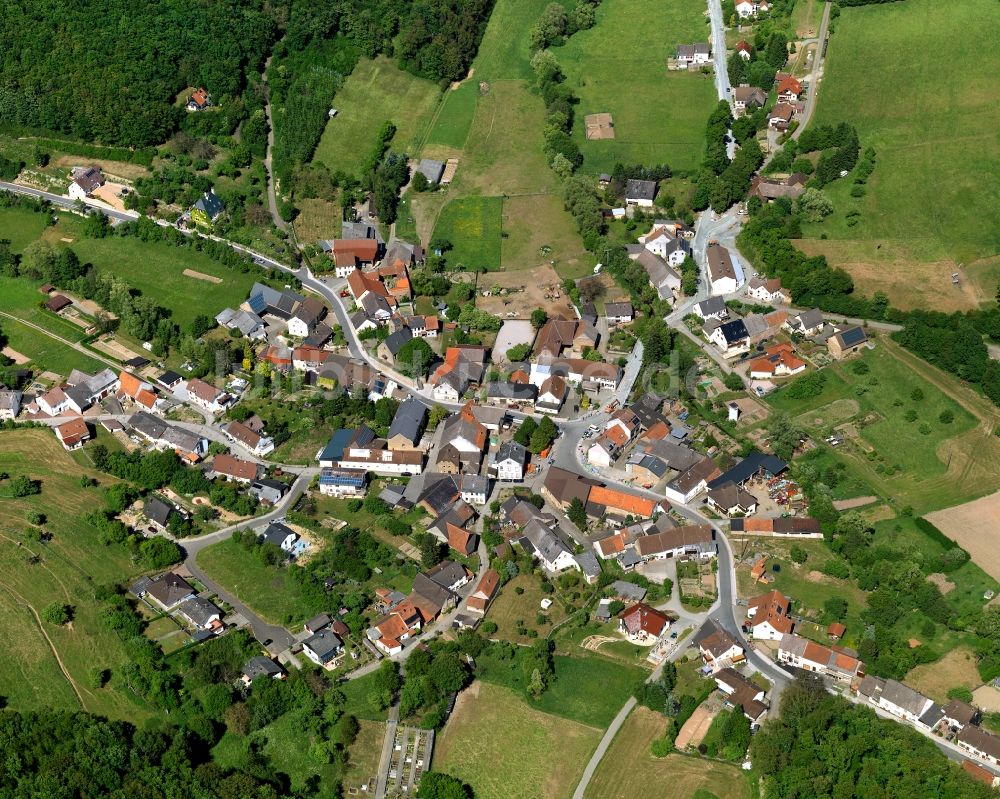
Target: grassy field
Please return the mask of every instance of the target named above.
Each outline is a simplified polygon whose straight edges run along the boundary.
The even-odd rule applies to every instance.
[[[205,254],[193,250],[177,248],[163,243],[148,243],[132,238],[112,238],[102,239],[80,239],[71,245],[81,261],[94,264],[100,271],[113,273],[172,312],[173,319],[184,328],[199,314],[213,317],[226,307],[236,308],[245,300],[255,279],[250,275],[226,268]],[[222,282],[216,283],[182,274],[187,269],[220,278]]]
[[[355,788],[359,789],[377,775],[382,746],[385,733],[385,724],[362,720],[359,722],[360,730],[356,739],[349,749],[348,764],[344,774],[343,783],[345,789]]]
[[[0,329],[7,340],[7,345],[29,358],[39,369],[52,371],[65,376],[74,368],[93,373],[102,370],[107,365],[90,357],[55,339],[51,338],[24,324],[5,317],[0,317]],[[49,321],[45,320],[45,326],[49,327]],[[60,324],[53,321],[58,328]]]
[[[494,270],[499,268],[501,263],[501,232],[503,199],[499,197],[467,197],[453,200],[445,204],[434,229],[434,236],[446,238],[454,247],[446,255],[449,265],[468,270]]]
[[[844,462],[879,495],[892,498],[899,508],[910,505],[922,513],[984,495],[1000,486],[995,466],[1000,463],[1000,442],[990,432],[1000,416],[990,404],[952,378],[905,351],[888,339],[880,339],[875,350],[866,352],[861,360],[869,366],[869,374],[859,375],[853,371],[853,360],[826,368],[827,383],[820,395],[802,401],[789,397],[786,389],[775,392],[766,399],[774,409],[786,412],[816,436],[850,419],[859,434],[831,453],[830,458]],[[858,413],[846,418],[844,399],[858,404]],[[942,423],[938,416],[947,409],[955,416],[951,423]],[[904,416],[910,409],[917,413],[916,421],[908,422]],[[915,389],[922,391],[923,399],[912,399]]]
[[[388,58],[380,57],[373,60],[366,59],[359,62],[335,97],[334,104],[338,111],[337,116],[329,120],[314,156],[314,162],[321,162],[331,170],[353,173],[375,145],[379,130],[386,121],[391,121],[397,129],[391,144],[393,150],[414,156],[420,147],[440,96],[440,92],[434,83],[398,69]]]
[[[478,799],[563,799],[570,797],[591,754],[601,737],[599,730],[534,710],[509,689],[478,681],[460,695],[454,712],[436,742],[432,768],[458,777],[472,786]]]
[[[496,637],[517,643],[530,643],[530,638],[517,634],[517,622],[521,621],[528,630],[538,630],[540,635],[545,636],[553,626],[565,617],[565,612],[561,604],[557,601],[546,611],[541,611],[539,602],[548,595],[542,593],[538,578],[530,574],[523,574],[516,577],[504,586],[503,590],[490,607],[487,618],[498,625]],[[540,626],[536,622],[536,616],[541,612],[549,620]],[[523,593],[517,594],[517,588],[523,589]]]
[[[478,81],[468,79],[453,90],[447,91],[426,142],[428,146],[452,148],[458,151],[463,148],[472,124],[479,95]]]
[[[206,548],[198,553],[197,562],[213,579],[234,592],[239,599],[245,602],[271,623],[283,623],[288,619],[299,622],[311,615],[310,606],[305,603],[300,589],[288,576],[286,570],[263,564],[254,555],[229,539]]]
[[[0,213],[0,239],[5,239],[11,241],[11,247],[14,252],[20,252],[31,242],[38,238],[47,226],[49,219],[47,215],[20,208],[1,208]]]
[[[705,124],[717,101],[712,75],[667,71],[667,58],[674,55],[678,44],[708,41],[709,33],[704,3],[694,0],[680,0],[668,4],[647,0],[620,0],[598,6],[596,26],[571,37],[565,46],[554,51],[580,103],[575,112],[574,137],[583,152],[587,172],[610,172],[616,163],[635,164],[667,163],[675,169],[695,169],[703,157]],[[616,135],[613,140],[586,141],[583,117],[589,113],[612,113]],[[661,32],[650,38],[649,30]]]
[[[22,710],[83,709],[115,718],[143,719],[149,711],[135,704],[114,675],[125,659],[122,641],[98,622],[98,607],[93,597],[93,585],[125,581],[137,572],[122,549],[101,545],[97,531],[82,520],[83,516],[104,503],[99,488],[81,488],[80,475],[95,476],[104,486],[116,481],[110,477],[76,465],[48,430],[35,429],[0,432],[0,470],[14,476],[27,475],[42,482],[41,494],[22,499],[0,498],[0,616],[7,646],[6,667],[0,671],[0,693],[11,707]],[[59,628],[37,620],[36,613],[55,600],[74,606],[72,624]],[[25,538],[26,516],[35,510],[44,513],[51,540],[46,544],[31,543]],[[95,667],[112,669],[112,681],[102,689],[89,688],[88,671]],[[40,556],[37,563],[28,563],[31,552]]]
[[[975,273],[983,259],[990,259],[993,274],[1000,249],[1000,228],[983,222],[1000,214],[1000,172],[994,167],[1000,155],[994,112],[998,95],[993,77],[1000,68],[1000,50],[995,45],[1000,8],[989,0],[971,0],[948,7],[926,0],[844,9],[830,45],[816,123],[852,122],[860,133],[862,145],[876,148],[878,162],[863,199],[849,197],[850,181],[839,181],[827,190],[836,210],[824,223],[805,228],[807,238],[827,234],[832,257],[843,239],[859,242],[846,266],[863,290],[885,284],[893,301],[912,301],[910,284],[919,282],[921,274],[910,275],[907,261],[899,262],[888,276],[872,267],[885,247],[905,247],[906,257],[912,264],[936,266],[924,303],[936,308],[936,295],[952,293],[949,276],[960,265]],[[846,213],[857,207],[862,219],[854,228],[846,225]],[[926,58],[928,53],[949,52],[945,59]],[[822,249],[822,243],[811,242],[813,252]],[[992,300],[995,283],[989,287],[987,298]]]
[[[983,683],[977,668],[975,653],[968,647],[960,647],[951,650],[944,657],[932,664],[920,665],[908,672],[905,678],[906,684],[941,704],[947,703],[949,689],[963,687],[973,691]]]
[[[655,758],[650,753],[650,743],[663,735],[666,724],[663,716],[639,706],[628,718],[601,762],[585,794],[586,799],[632,799],[649,794],[653,786],[669,786],[669,792],[664,795],[694,799],[751,799],[751,792],[748,778],[738,767],[674,753],[663,758]]]
[[[554,659],[556,679],[533,706],[539,710],[562,716],[586,725],[606,728],[628,699],[635,684],[649,676],[642,668],[622,664],[600,656],[592,655],[573,657],[556,655]],[[599,691],[594,690],[594,686],[601,686]]]

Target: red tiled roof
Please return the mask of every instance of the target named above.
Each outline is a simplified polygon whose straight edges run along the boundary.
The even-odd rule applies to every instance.
[[[214,457],[211,467],[214,472],[246,480],[252,480],[257,477],[258,469],[257,465],[251,462],[233,456],[228,454],[219,454]]]
[[[638,603],[622,613],[621,618],[622,622],[628,631],[633,634],[641,632],[654,637],[659,635],[669,623],[669,619],[659,611],[644,603]]]
[[[599,486],[593,486],[587,499],[591,503],[606,506],[648,518],[653,515],[657,504],[654,500],[630,494],[611,488]]]

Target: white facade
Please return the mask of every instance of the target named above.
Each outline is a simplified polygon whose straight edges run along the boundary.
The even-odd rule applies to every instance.
[[[423,471],[421,461],[409,457],[413,453],[400,451],[351,448],[345,452],[340,460],[335,463],[339,468],[362,470],[378,474],[417,475]],[[321,465],[332,465],[334,464],[321,461]]]
[[[310,332],[309,326],[301,319],[297,317],[293,317],[287,321],[287,329],[290,336],[301,338],[305,338],[309,336]]]
[[[432,395],[434,399],[440,402],[458,403],[460,397],[454,386],[449,381],[442,381],[433,387],[432,391]]]
[[[610,468],[613,459],[609,451],[599,442],[595,442],[589,449],[587,455],[590,464],[604,468]]]
[[[756,16],[758,9],[758,5],[748,0],[740,0],[735,6],[737,14],[742,20],[750,17]]]
[[[343,265],[339,265],[335,266],[335,276],[338,278],[347,278],[350,274],[354,272],[357,268],[355,264],[347,264]]]
[[[524,474],[524,470],[522,464],[516,460],[511,458],[496,462],[497,479],[501,481],[522,481]]]

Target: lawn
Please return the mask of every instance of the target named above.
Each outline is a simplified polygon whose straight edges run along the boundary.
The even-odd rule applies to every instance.
[[[700,758],[677,754],[655,759],[650,753],[650,743],[663,735],[666,724],[665,717],[639,706],[628,718],[601,762],[585,794],[586,799],[632,799],[659,791],[652,786],[661,786],[670,796],[700,799],[748,799],[752,796],[748,778],[738,767]]]
[[[899,508],[911,505],[921,513],[986,494],[998,486],[995,468],[1000,461],[1000,443],[976,424],[982,403],[968,393],[953,377],[946,376],[902,350],[889,339],[880,339],[875,350],[866,351],[860,361],[870,368],[867,374],[855,373],[856,359],[825,368],[827,381],[820,396],[799,400],[789,396],[787,387],[768,396],[767,401],[774,409],[787,412],[817,438],[849,419],[859,434],[831,452],[831,458],[843,462],[878,494],[892,498]],[[857,404],[857,412],[847,417],[845,400]],[[944,411],[952,412],[953,422],[942,422],[939,418]],[[917,417],[908,422],[906,414],[912,410]]]
[[[432,768],[458,777],[472,786],[477,799],[566,799],[571,796],[587,762],[601,737],[600,730],[532,709],[513,692],[503,687],[477,681],[461,694],[454,712],[436,742]]]
[[[566,615],[562,605],[556,600],[548,611],[542,611],[540,605],[541,599],[552,596],[542,592],[539,578],[530,574],[521,574],[505,585],[490,607],[487,618],[499,626],[495,637],[517,643],[529,643],[532,639],[517,633],[518,621],[522,622],[525,628],[537,631],[543,638],[551,630],[552,626],[562,620]],[[536,616],[541,613],[549,620],[542,625],[536,624]],[[516,589],[524,589],[519,595]]]
[[[936,278],[924,304],[932,304],[938,292],[952,292],[949,276],[958,266],[976,268],[976,262],[1000,254],[1000,228],[982,222],[1000,215],[1000,139],[996,137],[995,108],[998,95],[993,77],[1000,68],[1000,50],[996,46],[996,32],[1000,24],[1000,7],[989,0],[974,0],[946,6],[927,0],[843,9],[831,41],[816,118],[818,124],[848,121],[857,126],[863,147],[871,145],[877,150],[877,165],[862,199],[849,197],[850,180],[839,181],[827,190],[836,210],[823,224],[805,227],[806,236],[816,239],[823,233],[835,245],[838,240],[855,240],[864,245],[855,260],[843,264],[849,271],[871,276],[886,284],[905,284],[912,280],[903,261],[890,274],[877,274],[870,267],[880,246],[905,245],[913,262],[937,264]],[[862,219],[854,228],[846,225],[846,213],[857,207]],[[928,53],[949,52],[947,59],[927,58]],[[985,299],[993,300],[992,284]],[[859,287],[870,290],[863,280]]]
[[[245,602],[269,622],[277,624],[299,622],[313,615],[315,609],[302,594],[301,588],[289,577],[286,569],[264,564],[251,553],[232,541],[226,540],[206,548],[197,554],[197,563],[214,580],[233,592],[240,600]]]
[[[0,317],[0,328],[7,341],[9,347],[31,359],[36,367],[63,375],[68,375],[73,368],[92,373],[95,373],[107,367],[105,364],[80,352],[65,344],[21,323],[5,317]]]
[[[360,678],[349,680],[338,685],[338,689],[346,696],[345,713],[352,715],[361,720],[366,720],[372,722],[381,722],[386,720],[388,716],[388,710],[375,710],[367,699],[371,689],[371,684],[375,677],[375,671]]]
[[[612,171],[616,163],[653,165],[667,162],[673,169],[695,169],[703,158],[705,123],[718,101],[712,75],[667,70],[667,58],[673,56],[678,44],[708,41],[709,33],[704,3],[699,0],[678,0],[670,4],[647,0],[619,0],[598,6],[595,27],[574,34],[564,47],[553,50],[580,102],[575,112],[574,137],[585,157],[585,170],[594,173]],[[612,140],[587,141],[583,116],[595,113],[612,113],[616,137]],[[649,37],[649,30],[661,31],[656,37]]]
[[[84,328],[68,320],[41,307],[41,303],[48,298],[37,290],[41,284],[24,277],[17,278],[0,274],[0,311],[6,312],[24,320],[41,326],[62,338],[77,342],[86,336]]]
[[[443,209],[434,228],[434,238],[440,237],[448,240],[454,247],[445,254],[450,266],[470,270],[495,270],[501,267],[501,232],[503,199],[499,197],[466,197],[461,199],[451,200]]]
[[[172,318],[184,329],[199,315],[213,317],[226,307],[237,308],[247,297],[254,280],[252,275],[227,268],[205,254],[188,248],[178,248],[164,243],[144,242],[134,238],[111,237],[103,239],[79,239],[71,245],[82,261],[92,263],[101,271],[113,273],[172,313]],[[187,269],[218,278],[223,282],[218,283],[182,274]]]
[[[467,80],[454,89],[447,91],[426,142],[428,146],[444,147],[460,150],[464,147],[475,113],[477,102],[480,95],[479,82],[475,80]]]
[[[582,656],[554,656],[556,678],[549,687],[533,705],[536,709],[558,715],[580,723],[601,728],[608,726],[630,697],[635,684],[647,678],[649,673],[638,667],[625,665],[597,655]]]
[[[505,235],[501,244],[501,262],[505,271],[516,270],[529,270],[551,263],[561,278],[571,277],[576,278],[592,274],[597,257],[585,250],[581,238],[574,227],[565,224],[566,213],[562,200],[554,194],[535,195],[510,197],[503,202],[503,230]]]
[[[5,239],[10,241],[12,250],[19,253],[31,242],[38,238],[51,220],[48,215],[21,208],[11,208],[0,208],[0,240]]]
[[[313,160],[322,163],[332,171],[354,172],[376,144],[379,131],[385,122],[390,121],[396,126],[396,133],[390,145],[393,150],[414,156],[418,153],[440,97],[438,87],[430,81],[400,70],[386,57],[360,60],[333,99],[339,114],[328,121]]]
[[[360,730],[353,744],[348,749],[348,763],[343,780],[343,787],[348,790],[353,787],[359,789],[377,777],[380,758],[385,732],[385,724],[364,720],[359,721]]]
[[[115,718],[144,719],[150,711],[134,702],[133,695],[120,684],[115,672],[125,659],[122,642],[98,621],[98,606],[93,597],[93,585],[125,582],[137,572],[122,548],[102,545],[95,530],[82,517],[104,504],[100,488],[81,488],[80,475],[94,476],[105,487],[116,480],[75,464],[47,429],[0,431],[0,470],[13,476],[26,475],[42,482],[42,493],[28,498],[0,498],[0,612],[7,649],[6,667],[0,671],[0,693],[11,707],[20,710],[81,709]],[[74,606],[72,625],[57,628],[44,622],[40,628],[34,614],[55,600]],[[46,514],[45,528],[53,538],[44,545],[25,539],[26,516],[35,510]],[[111,668],[112,682],[100,690],[89,688],[88,673],[93,668]],[[59,667],[53,646],[69,675],[68,680]],[[28,562],[31,552],[40,556],[37,563]]]

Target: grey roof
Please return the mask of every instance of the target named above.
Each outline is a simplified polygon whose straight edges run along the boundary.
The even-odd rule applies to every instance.
[[[343,646],[342,640],[334,633],[330,630],[323,630],[303,641],[303,646],[308,648],[314,652],[321,661],[325,662],[333,658]]]
[[[467,577],[465,567],[454,561],[443,561],[425,573],[431,580],[440,586],[446,588]]]
[[[387,337],[383,343],[394,358],[404,345],[413,338],[412,331],[407,327],[403,327],[398,330]]]
[[[677,54],[678,58],[693,58],[694,54],[709,55],[710,51],[709,45],[705,41],[693,44],[682,44],[677,46]]]
[[[680,471],[685,471],[701,460],[702,456],[688,446],[665,439],[651,443],[647,448],[647,452],[665,461],[670,468]]]
[[[0,409],[12,411],[16,414],[20,407],[22,396],[22,392],[14,390],[0,390]]]
[[[153,496],[145,501],[144,510],[144,515],[150,520],[164,527],[167,525],[169,518],[175,511],[174,507],[157,497]]]
[[[643,600],[647,593],[646,589],[633,583],[623,580],[619,580],[612,583],[610,587],[614,592],[615,596],[620,596],[632,601],[638,602]]]
[[[628,458],[628,463],[638,466],[661,478],[666,475],[670,468],[664,460],[652,455],[640,453],[634,453]]]
[[[280,291],[260,283],[254,283],[249,294],[248,302],[255,313],[270,313],[285,319],[289,318],[293,314],[296,304],[305,301],[302,296],[289,290]]]
[[[182,614],[197,626],[202,627],[208,624],[213,616],[221,616],[222,610],[210,601],[201,597],[195,596],[183,602],[178,608],[178,612]]]
[[[246,311],[241,309],[237,310],[226,308],[215,317],[217,323],[229,329],[238,329],[244,336],[248,336],[264,326],[263,320],[255,313]]]
[[[633,317],[633,307],[631,302],[624,302],[610,302],[605,304],[605,315],[608,317]]]
[[[463,474],[458,476],[458,487],[461,492],[469,494],[487,494],[489,489],[489,479],[485,476],[470,474]]]
[[[658,422],[664,420],[661,412],[663,405],[663,401],[658,395],[649,390],[629,406],[629,409],[634,413],[643,429],[648,429]]]
[[[289,535],[298,537],[296,533],[285,525],[279,522],[271,522],[261,535],[264,542],[271,543],[280,547]]]
[[[249,680],[253,680],[260,676],[273,677],[285,673],[283,668],[272,660],[263,656],[253,656],[246,664],[243,668],[243,675]]]
[[[307,621],[304,626],[311,631],[317,631],[331,624],[331,618],[327,613],[322,613]]]
[[[724,298],[720,296],[713,296],[697,304],[699,313],[704,317],[725,312],[727,312],[727,307]]]
[[[184,452],[193,452],[197,451],[199,444],[202,440],[199,435],[184,429],[167,425],[161,436],[162,440]]]
[[[445,169],[445,164],[440,161],[425,158],[421,160],[416,170],[422,173],[430,183],[440,183],[440,181]]]
[[[926,727],[931,728],[935,727],[945,716],[944,709],[936,703],[932,702],[928,708],[919,718],[919,722]]]
[[[524,526],[522,532],[523,536],[542,560],[551,563],[563,554],[570,551],[563,542],[547,527],[538,519],[533,519]]]
[[[516,441],[509,440],[502,443],[499,448],[496,455],[495,462],[500,463],[507,460],[513,460],[523,466],[527,463],[527,449]]]
[[[438,582],[426,573],[418,573],[413,580],[412,591],[424,599],[436,606],[439,612],[454,596],[447,586]]]
[[[821,327],[824,321],[822,313],[819,309],[815,308],[800,313],[790,318],[797,321],[801,329],[811,329]]]
[[[172,607],[194,593],[192,586],[180,576],[172,572],[168,572],[152,580],[146,588],[146,593],[155,599],[164,607]]]
[[[727,344],[732,344],[748,338],[749,334],[743,319],[737,319],[725,323],[720,326],[723,336]]]
[[[172,370],[167,370],[160,375],[157,379],[159,383],[169,388],[184,380],[181,376]]]
[[[758,451],[753,451],[744,459],[708,484],[709,489],[718,488],[730,482],[741,485],[749,479],[762,471],[773,476],[779,475],[788,468],[788,464],[775,456],[763,454]]]
[[[657,183],[654,181],[630,179],[626,181],[625,197],[629,199],[646,200],[651,201],[655,198],[657,191]]]
[[[593,552],[589,551],[574,555],[574,557],[578,564],[582,573],[589,578],[596,577],[602,572],[596,556]]]
[[[618,556],[618,560],[621,566],[626,569],[634,567],[642,562],[642,558],[632,549],[627,549]]]
[[[418,498],[417,503],[426,503],[436,513],[441,514],[448,510],[457,498],[459,491],[455,476],[432,472],[427,474],[423,490]]]
[[[203,211],[212,220],[224,210],[224,205],[219,197],[211,189],[194,203],[194,208]]]
[[[520,401],[533,401],[537,396],[538,388],[531,384],[525,384],[495,381],[491,382],[486,385],[486,393],[488,398],[504,399],[508,399]]]
[[[415,445],[419,442],[422,433],[422,429],[427,417],[427,407],[414,396],[410,395],[398,408],[389,429],[387,438],[391,439],[397,436],[402,436]]]
[[[846,329],[836,334],[836,338],[841,342],[842,346],[849,347],[855,346],[864,342],[867,340],[867,336],[863,328],[859,326],[855,326]]]
[[[754,337],[758,336],[766,332],[770,327],[764,316],[760,314],[753,313],[746,316],[743,320],[749,336]]]
[[[921,714],[929,700],[921,694],[908,686],[895,680],[889,679],[885,683],[881,693],[881,698],[915,716]]]
[[[341,227],[341,239],[372,239],[380,244],[384,243],[383,239],[376,226],[365,222],[357,222],[343,221]]]
[[[383,261],[391,265],[397,260],[409,264],[423,260],[423,252],[422,247],[418,244],[413,244],[401,239],[393,239],[389,244],[384,257]]]

